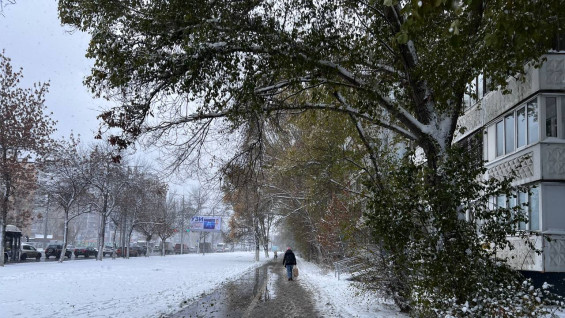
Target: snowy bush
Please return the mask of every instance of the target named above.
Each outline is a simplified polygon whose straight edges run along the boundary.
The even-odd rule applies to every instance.
[[[517,272],[509,267],[504,260],[497,259],[495,253],[497,249],[512,248],[506,235],[521,235],[516,231],[518,222],[527,222],[519,207],[499,208],[493,206],[490,198],[503,195],[509,198],[520,189],[511,186],[511,179],[497,180],[482,180],[484,169],[471,164],[472,160],[463,151],[454,149],[445,163],[435,172],[407,160],[398,165],[396,170],[388,176],[386,188],[377,190],[366,215],[376,241],[381,243],[383,257],[388,261],[386,270],[377,275],[388,275],[380,282],[393,282],[393,284],[380,284],[381,288],[386,289],[401,309],[419,317],[536,317],[549,312],[548,305],[561,307],[560,298],[551,294],[548,288],[536,289]],[[371,274],[364,276],[364,282],[371,282]],[[376,267],[383,267],[381,263],[374,261]]]

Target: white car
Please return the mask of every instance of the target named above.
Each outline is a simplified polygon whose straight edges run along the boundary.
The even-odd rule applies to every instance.
[[[20,260],[25,261],[26,259],[30,259],[34,258],[38,261],[39,261],[42,255],[40,251],[36,251],[38,250],[33,246],[25,243],[21,245],[20,256]]]

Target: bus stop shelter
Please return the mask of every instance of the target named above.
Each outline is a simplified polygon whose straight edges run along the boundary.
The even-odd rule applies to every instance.
[[[19,260],[22,234],[21,230],[17,227],[13,225],[6,225],[6,233],[4,239],[4,249],[5,253],[4,257],[9,261],[15,261]]]

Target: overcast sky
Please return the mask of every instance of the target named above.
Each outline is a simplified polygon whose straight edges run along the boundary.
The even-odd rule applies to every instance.
[[[23,67],[23,74],[24,78],[21,86],[25,88],[32,87],[33,83],[50,81],[50,87],[49,92],[46,96],[46,105],[49,111],[53,112],[53,119],[58,120],[55,138],[68,137],[71,132],[81,135],[81,141],[85,144],[92,142],[93,138],[99,127],[99,121],[95,118],[103,107],[107,108],[111,104],[103,99],[94,99],[86,87],[82,83],[85,77],[90,74],[90,68],[94,62],[85,57],[89,39],[89,35],[61,26],[58,16],[57,7],[57,0],[17,0],[15,4],[4,7],[3,17],[0,14],[0,50],[5,50],[4,54],[11,59],[11,63],[15,70]],[[181,178],[174,180],[168,177],[172,189],[179,193],[185,193],[197,185],[197,181]],[[157,168],[160,156],[157,150],[138,152],[137,156],[145,158]]]
[[[103,105],[107,105],[105,101],[100,99],[93,99],[90,93],[82,83],[83,79],[90,73],[89,69],[93,62],[85,57],[89,36],[76,31],[71,33],[69,28],[62,27],[58,18],[56,0],[18,0],[16,4],[5,6],[4,15],[0,17],[0,50],[5,50],[4,54],[11,59],[12,66],[16,69],[23,68],[24,79],[22,84],[24,88],[31,87],[34,82],[41,82],[50,81],[50,87],[49,92],[46,96],[46,104],[49,110],[53,112],[53,118],[58,121],[56,137],[67,136],[73,131],[80,134],[82,140],[86,143],[91,141],[98,127],[96,116]]]

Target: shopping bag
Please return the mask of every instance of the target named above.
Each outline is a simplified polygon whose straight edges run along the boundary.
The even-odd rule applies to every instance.
[[[294,266],[292,271],[293,277],[298,277],[299,275],[299,271],[297,267],[295,266]]]

